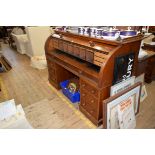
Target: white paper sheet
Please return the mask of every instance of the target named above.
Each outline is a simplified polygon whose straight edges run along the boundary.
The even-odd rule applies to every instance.
[[[4,120],[5,119],[10,119],[8,118],[16,114],[16,112],[17,112],[15,103],[14,99],[0,103],[0,121]]]
[[[121,82],[112,86],[111,85],[110,96],[112,96],[128,88],[132,85],[133,85],[135,80],[135,76],[133,76],[129,78],[124,81]]]
[[[10,129],[31,129],[33,128],[26,118],[25,115],[24,111],[21,105],[17,105],[16,110],[17,108],[16,113],[17,114],[13,115],[6,120],[7,119],[0,121],[0,129],[7,129],[5,128]]]

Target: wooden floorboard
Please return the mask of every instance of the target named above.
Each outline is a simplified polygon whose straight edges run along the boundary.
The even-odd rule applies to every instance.
[[[148,95],[148,96],[140,105],[140,111],[136,118],[137,118],[137,127],[135,128],[142,128],[146,129],[151,128],[155,128],[155,81],[154,81],[150,84],[145,84],[146,86],[147,91]]]

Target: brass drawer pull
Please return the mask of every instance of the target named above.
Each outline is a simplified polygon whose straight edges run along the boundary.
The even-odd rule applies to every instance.
[[[82,83],[82,87],[85,87],[87,85],[83,84]]]
[[[93,109],[92,111],[91,109],[90,113],[94,113]]]
[[[79,70],[79,74],[82,74],[82,72],[83,71]]]
[[[84,106],[87,104],[83,103],[81,104]]]
[[[94,94],[95,92],[95,90],[91,90],[91,93]]]
[[[96,101],[92,100],[91,99],[91,103],[94,103]]]
[[[86,94],[84,93],[82,94],[83,98]]]

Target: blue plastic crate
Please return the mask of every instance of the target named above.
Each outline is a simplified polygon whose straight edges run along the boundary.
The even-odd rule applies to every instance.
[[[69,80],[66,80],[60,83],[60,87],[62,88],[62,91],[65,96],[69,98],[72,103],[79,102],[80,100],[80,92],[79,91],[74,93],[74,94],[70,92],[68,88],[67,87],[69,83]]]

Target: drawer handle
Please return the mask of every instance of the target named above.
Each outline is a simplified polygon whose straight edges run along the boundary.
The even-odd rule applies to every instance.
[[[85,87],[87,85],[83,84],[82,83],[82,87]]]
[[[93,109],[92,111],[91,109],[90,113],[94,113]]]
[[[80,69],[79,73],[82,74],[82,71]]]
[[[91,90],[91,93],[94,94],[95,92],[95,90]]]
[[[84,97],[86,94],[83,93],[82,96]]]
[[[94,103],[96,101],[92,100],[91,99],[91,103]]]
[[[83,103],[81,104],[84,106],[87,104]]]

